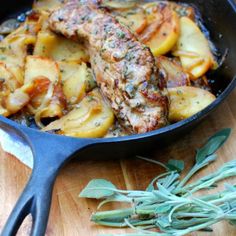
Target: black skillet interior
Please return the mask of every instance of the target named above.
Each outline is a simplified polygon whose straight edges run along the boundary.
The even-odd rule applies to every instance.
[[[9,132],[13,129],[18,129],[24,133],[18,132],[33,148],[35,156],[35,165],[33,173],[28,184],[11,215],[1,235],[5,236],[14,235],[25,217],[30,213],[33,217],[33,226],[32,235],[37,236],[43,236],[46,228],[53,184],[59,169],[66,159],[76,151],[86,146],[90,146],[90,148],[82,150],[79,157],[90,157],[94,156],[98,157],[109,156],[107,157],[122,156],[148,149],[158,143],[169,142],[186,132],[204,118],[223,101],[236,85],[236,68],[235,64],[236,58],[236,23],[236,8],[233,0],[183,0],[182,2],[193,4],[199,9],[204,20],[205,25],[210,32],[210,37],[218,49],[220,54],[224,54],[225,50],[229,49],[228,55],[223,66],[218,70],[210,75],[211,79],[215,81],[212,84],[213,89],[216,94],[220,94],[216,101],[206,109],[194,116],[188,119],[162,129],[145,134],[112,139],[78,139],[53,135],[44,133],[21,126],[7,119],[0,117],[0,128],[5,128]],[[31,7],[32,1],[22,0],[12,0],[2,1],[0,12],[0,22],[12,16],[18,15]]]

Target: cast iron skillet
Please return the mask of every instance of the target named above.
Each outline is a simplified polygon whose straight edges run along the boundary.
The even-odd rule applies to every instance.
[[[187,0],[184,2],[195,4],[202,14],[205,24],[211,33],[211,38],[221,53],[224,53],[226,49],[229,49],[229,53],[223,67],[216,72],[210,75],[216,82],[211,84],[215,93],[220,93],[216,101],[204,110],[190,118],[170,126],[151,132],[144,134],[125,137],[104,139],[86,139],[66,137],[62,136],[45,133],[22,126],[4,117],[0,117],[0,128],[3,129],[13,135],[18,135],[28,143],[32,149],[34,156],[34,168],[30,179],[8,220],[1,234],[3,236],[11,236],[16,234],[20,226],[27,215],[31,214],[33,219],[33,223],[31,235],[36,236],[43,236],[46,230],[51,200],[52,191],[54,182],[57,175],[62,166],[73,157],[92,156],[92,155],[113,157],[114,155],[123,156],[133,154],[148,149],[157,144],[169,142],[187,132],[222,103],[222,102],[236,86],[236,68],[235,64],[236,58],[236,6],[234,0]],[[25,0],[11,0],[5,1],[1,0],[0,20],[20,12],[26,8],[30,9],[32,2]]]

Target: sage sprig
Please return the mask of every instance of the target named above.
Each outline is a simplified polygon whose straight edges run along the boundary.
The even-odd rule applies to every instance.
[[[124,208],[107,211],[100,211],[92,215],[91,220],[98,224],[111,227],[129,227],[137,231],[136,233],[126,234],[121,234],[124,236],[130,236],[134,235],[145,236],[153,235],[158,236],[178,236],[185,235],[194,231],[204,230],[211,231],[211,226],[220,221],[225,220],[232,224],[236,225],[236,187],[229,184],[225,184],[225,190],[215,194],[208,194],[198,197],[193,194],[201,190],[215,188],[219,182],[231,177],[236,176],[236,160],[226,163],[216,171],[190,184],[189,180],[200,170],[215,161],[217,158],[216,151],[223,145],[230,135],[230,129],[224,129],[211,137],[203,147],[197,150],[195,160],[195,164],[185,177],[181,178],[181,173],[184,168],[184,161],[172,160],[165,164],[142,157],[138,158],[160,165],[166,169],[166,173],[161,174],[152,180],[145,191],[137,191],[121,190],[117,189],[115,185],[108,181],[100,179],[90,181],[86,188],[80,193],[80,197],[102,199],[103,201],[99,204],[99,208],[110,202],[124,202],[129,204],[130,208]]]

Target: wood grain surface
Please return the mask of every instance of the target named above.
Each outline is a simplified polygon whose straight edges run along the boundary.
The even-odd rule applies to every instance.
[[[144,189],[151,179],[163,171],[160,167],[135,158],[117,160],[99,161],[90,161],[88,156],[88,161],[81,161],[75,160],[69,163],[61,172],[57,179],[54,191],[49,223],[46,236],[93,236],[105,233],[123,233],[129,231],[122,229],[109,229],[98,226],[90,222],[90,214],[96,210],[97,202],[92,200],[79,199],[78,194],[92,178],[104,178],[110,180],[119,187],[125,189]],[[236,158],[236,91],[234,91],[230,97],[208,118],[190,133],[171,145],[160,150],[155,150],[151,157],[166,162],[169,158],[184,159],[189,169],[193,163],[194,149],[201,146],[208,137],[220,129],[227,127],[233,128],[233,132],[231,138],[219,152],[219,160],[207,169],[203,170],[196,178],[213,171],[227,161]],[[0,230],[4,224],[23,188],[30,175],[31,171],[15,158],[5,153],[0,148]],[[200,233],[198,232],[191,235],[198,236],[210,235],[215,236],[232,236],[236,235],[236,229],[226,223],[215,224],[213,233]],[[18,235],[24,236],[28,235],[31,222],[29,217],[25,222]],[[236,181],[236,179],[230,181]]]

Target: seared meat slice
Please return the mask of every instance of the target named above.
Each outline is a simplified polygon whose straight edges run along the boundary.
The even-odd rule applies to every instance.
[[[132,133],[144,133],[165,126],[167,123],[168,107],[169,103],[165,87],[165,83],[158,71],[155,64],[155,59],[148,48],[137,40],[133,34],[124,26],[118,23],[118,21],[107,12],[96,4],[94,0],[80,2],[74,0],[69,2],[63,7],[53,12],[50,18],[50,28],[54,31],[62,34],[68,38],[85,42],[91,58],[91,64],[98,84],[104,97],[108,100],[120,124]]]

